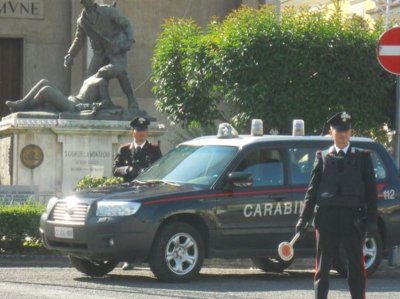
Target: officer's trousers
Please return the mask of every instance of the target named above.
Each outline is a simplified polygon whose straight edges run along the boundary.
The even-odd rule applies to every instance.
[[[353,227],[344,233],[325,231],[316,231],[317,244],[316,271],[314,281],[315,299],[327,299],[329,288],[329,274],[332,264],[334,258],[338,252],[340,244],[342,244],[348,259],[348,275],[347,279],[352,299],[365,299],[366,277],[362,247],[364,242],[361,231]]]

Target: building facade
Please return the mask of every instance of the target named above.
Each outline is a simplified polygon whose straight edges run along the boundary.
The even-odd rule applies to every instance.
[[[37,0],[33,1],[21,0],[0,0],[0,117],[9,114],[8,109],[4,104],[6,100],[17,100],[39,80],[43,78],[50,79],[67,93],[70,87],[69,80],[70,74],[63,66],[63,57],[70,41],[71,21],[71,1],[53,0]]]
[[[379,18],[383,19],[387,26],[399,24],[400,20],[400,0],[282,0],[281,7],[307,7],[312,10],[319,10],[324,9],[332,12],[337,9],[339,9],[343,12],[348,15],[354,14],[373,22]]]

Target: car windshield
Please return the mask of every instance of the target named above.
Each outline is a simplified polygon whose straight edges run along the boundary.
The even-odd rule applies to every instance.
[[[171,151],[156,162],[146,171],[137,177],[137,181],[164,181],[178,183],[196,184],[206,186],[210,186],[219,178],[226,166],[230,163],[237,152],[239,148],[230,146],[195,146],[181,145]]]

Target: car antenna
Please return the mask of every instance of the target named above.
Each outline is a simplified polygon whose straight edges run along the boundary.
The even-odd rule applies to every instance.
[[[325,134],[326,126],[328,122],[327,118],[324,122],[321,133],[320,132],[320,136],[324,136]]]
[[[324,122],[321,133],[320,132],[320,136],[324,136],[325,129],[326,125],[326,122]]]

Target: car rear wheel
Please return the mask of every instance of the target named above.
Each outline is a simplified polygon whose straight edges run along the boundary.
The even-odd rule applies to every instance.
[[[89,276],[97,277],[102,276],[110,272],[117,266],[118,262],[112,261],[96,261],[78,258],[78,257],[71,255],[69,255],[69,259],[72,265],[79,271]]]
[[[159,279],[166,282],[182,282],[194,279],[198,274],[202,266],[204,258],[204,241],[196,229],[185,223],[178,222],[168,224],[161,229],[154,241],[152,251],[150,255],[149,262],[150,267],[155,276]]]
[[[265,272],[281,272],[288,268],[292,263],[294,259],[292,259],[288,261],[284,261],[278,257],[275,258],[269,257],[265,258],[253,258],[252,261],[255,267],[259,268],[260,269]]]
[[[381,262],[383,253],[382,242],[379,234],[376,234],[371,237],[366,237],[365,242],[363,249],[365,260],[365,266],[367,274],[370,278],[377,269]],[[333,268],[343,277],[347,277],[347,272],[348,262],[344,250],[340,250],[339,255],[334,259],[333,264]]]

